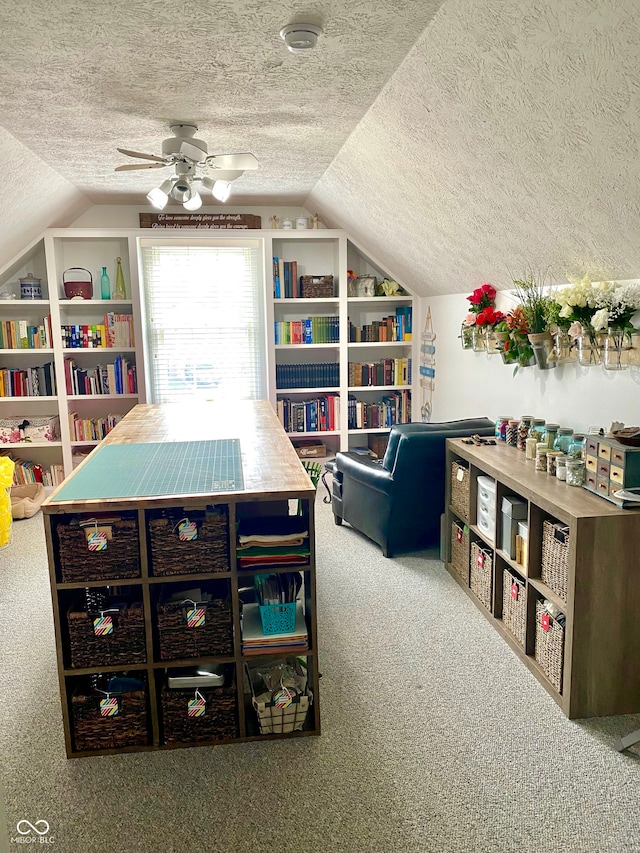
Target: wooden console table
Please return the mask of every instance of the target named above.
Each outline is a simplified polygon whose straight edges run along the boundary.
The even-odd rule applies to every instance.
[[[208,403],[191,408],[180,405],[137,405],[43,505],[53,605],[59,678],[67,756],[83,755],[320,734],[316,614],[314,512],[315,489],[267,400],[241,403]],[[303,574],[302,606],[307,642],[290,649],[285,640],[267,656],[256,650],[243,652],[241,587],[250,587],[257,572],[279,573],[293,570],[288,564],[252,569],[239,566],[236,539],[237,521],[293,514],[300,504],[306,523],[309,563],[292,567]],[[138,645],[128,637],[124,652],[98,665],[78,665],[71,642],[70,614],[81,598],[107,588],[136,603],[128,612],[139,617]],[[302,729],[280,734],[261,734],[245,673],[245,663],[271,660],[294,655],[306,679],[311,703]],[[213,603],[205,608],[210,623],[226,612],[227,650],[218,654],[186,655],[176,658],[163,653],[158,614],[163,602],[174,597],[173,592],[208,585],[214,590]],[[151,528],[175,516],[206,518],[220,525],[220,536],[201,558],[186,557],[162,573],[154,560],[154,541]],[[169,675],[181,668],[222,664],[228,685],[205,695],[206,710],[184,706],[176,733],[169,737],[169,702],[175,704],[176,693],[167,690]],[[118,518],[131,531],[127,554],[120,569],[112,564],[101,577],[91,565],[87,534],[77,523],[94,518],[97,532]],[[89,701],[83,706],[88,685],[108,674],[144,683],[138,707],[125,691],[113,721]],[[70,529],[79,542],[79,574],[70,581],[64,577]],[[124,725],[126,713],[130,713],[131,744],[121,730],[111,746],[99,717],[106,716],[105,726]],[[230,456],[211,469],[201,459],[203,449],[216,451],[220,446]],[[87,740],[77,735],[84,724],[96,727],[96,748],[87,748]],[[218,713],[226,722],[219,735],[202,722]],[[117,520],[105,549],[116,549]],[[116,630],[125,631],[123,610],[115,615]],[[224,563],[202,566],[214,551]],[[84,559],[87,564],[87,577],[82,577]],[[234,463],[232,451],[240,445]]]

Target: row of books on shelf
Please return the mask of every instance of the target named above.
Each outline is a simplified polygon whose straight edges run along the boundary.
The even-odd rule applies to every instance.
[[[297,298],[301,295],[297,270],[297,261],[286,261],[276,256],[273,260],[274,298]]]
[[[101,441],[115,426],[124,417],[120,414],[109,414],[103,417],[95,418],[92,419],[79,417],[78,413],[74,412],[69,412],[69,423],[71,439],[78,441]]]
[[[52,336],[51,317],[48,313],[43,319],[40,325],[32,325],[30,321],[21,319],[0,321],[0,349],[39,349],[52,347]]]
[[[335,316],[313,316],[304,320],[286,321],[275,321],[275,344],[302,344],[339,343],[339,318]]]
[[[23,369],[9,368],[0,368],[0,397],[23,397],[56,396],[57,390],[54,366],[52,362],[47,362],[41,366],[29,367]]]
[[[73,359],[67,358],[64,361],[66,388],[68,395],[137,394],[137,383],[136,366],[121,356],[117,356],[113,363],[85,369],[80,368]]]
[[[131,348],[135,346],[133,324],[133,317],[129,314],[123,314],[107,313],[104,318],[104,323],[98,324],[66,324],[61,326],[62,341],[65,348]]]
[[[411,393],[408,389],[385,394],[380,401],[371,403],[355,399],[354,395],[349,395],[348,402],[348,429],[365,429],[388,428],[396,424],[409,423],[411,419]]]
[[[340,397],[335,394],[328,394],[304,401],[294,401],[288,398],[278,399],[276,408],[278,417],[285,431],[289,433],[300,432],[317,432],[338,430],[340,422]]]
[[[276,385],[278,389],[286,389],[316,387],[334,387],[340,385],[340,367],[337,362],[324,363],[284,364],[276,364]]]
[[[412,322],[410,306],[400,306],[396,308],[396,314],[384,317],[380,320],[375,320],[371,323],[358,326],[349,321],[349,342],[379,342],[412,341]]]
[[[349,362],[348,367],[348,383],[349,387],[364,386],[410,385],[412,381],[412,360],[409,356],[404,358],[393,358],[383,359],[376,362],[357,363]]]
[[[35,483],[40,483],[46,486],[57,486],[63,481],[64,477],[63,465],[55,463],[49,466],[45,466],[17,457],[11,452],[6,450],[1,450],[0,456],[7,456],[13,460],[15,464],[13,479],[13,486],[24,485]]]

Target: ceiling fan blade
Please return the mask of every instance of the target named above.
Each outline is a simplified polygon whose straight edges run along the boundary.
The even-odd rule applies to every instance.
[[[165,164],[166,162],[165,158],[154,155],[142,153],[120,148],[117,148],[117,151],[128,156],[149,160],[156,162]]]
[[[210,171],[208,176],[217,181],[226,181],[230,182],[235,180],[241,176],[244,172],[243,170],[224,170],[213,168]]]
[[[114,171],[118,172],[123,171],[164,168],[167,164],[162,162],[162,163],[134,164],[127,164],[115,167]]]
[[[212,155],[206,158],[208,165],[216,169],[231,170],[249,170],[256,169],[260,166],[257,159],[252,153],[239,153],[236,154]]]

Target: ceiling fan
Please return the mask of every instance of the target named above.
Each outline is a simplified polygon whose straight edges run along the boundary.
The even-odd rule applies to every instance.
[[[146,195],[151,204],[161,210],[165,207],[170,197],[179,202],[189,211],[197,210],[203,202],[197,188],[198,183],[220,201],[226,201],[230,193],[230,184],[243,174],[245,170],[257,169],[259,164],[254,155],[250,153],[208,155],[207,143],[194,137],[198,127],[190,124],[177,123],[170,126],[173,136],[162,141],[162,156],[117,148],[119,152],[128,156],[143,159],[151,162],[120,165],[115,168],[116,172],[173,166],[176,173]],[[198,167],[209,173],[204,176],[197,174]]]

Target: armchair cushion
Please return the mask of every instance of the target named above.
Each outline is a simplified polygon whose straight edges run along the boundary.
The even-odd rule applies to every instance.
[[[380,545],[385,555],[439,545],[440,517],[444,510],[445,462],[445,438],[470,436],[476,433],[485,436],[494,435],[494,423],[485,417],[438,423],[412,423],[392,427],[384,458],[379,461],[342,451],[336,455],[336,469],[341,481],[341,498],[333,501],[332,508],[338,522],[342,519]]]

